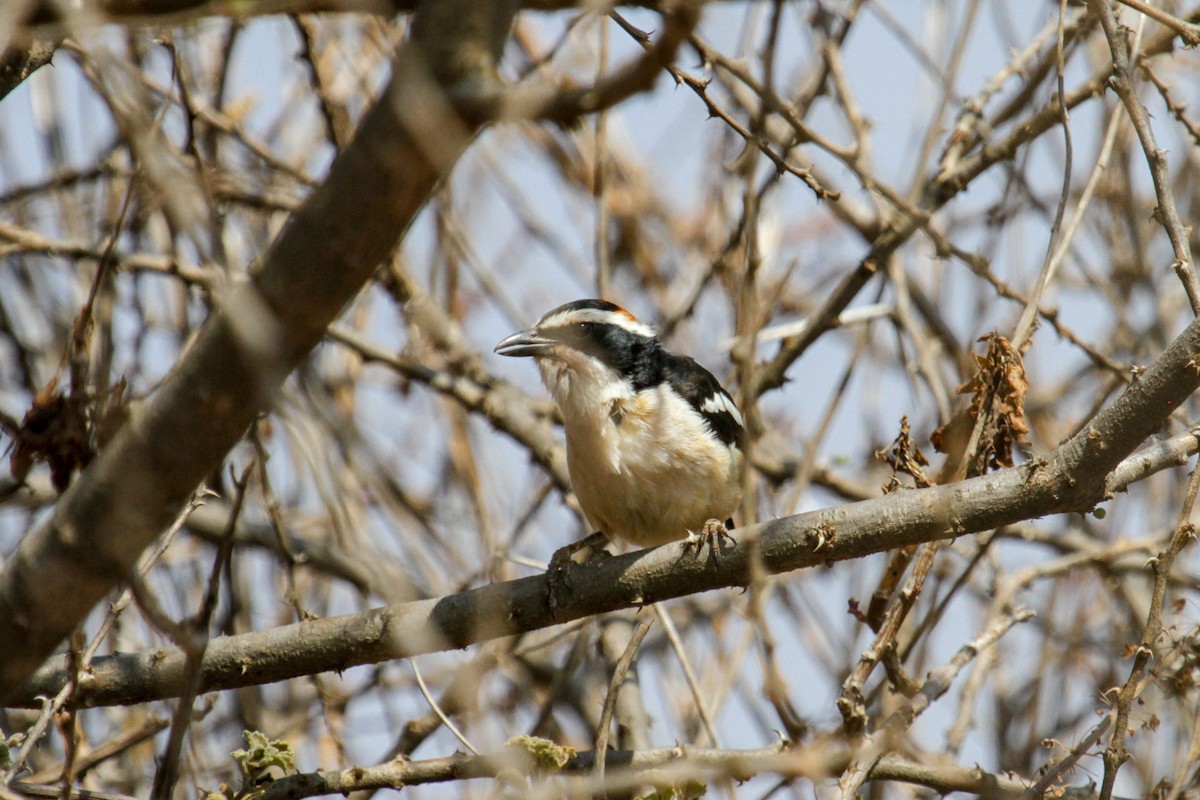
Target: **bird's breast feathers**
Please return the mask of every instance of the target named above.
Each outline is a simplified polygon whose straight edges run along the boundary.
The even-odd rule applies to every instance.
[[[733,513],[741,498],[742,453],[718,440],[684,400],[663,385],[649,390],[604,395],[571,393],[571,400],[561,404],[568,442],[568,464],[577,497],[590,522],[609,536],[645,546],[682,538],[689,530],[698,531],[709,518],[723,519]]]

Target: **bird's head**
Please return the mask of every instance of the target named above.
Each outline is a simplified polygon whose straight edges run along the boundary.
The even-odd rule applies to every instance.
[[[661,347],[653,329],[637,320],[631,313],[610,301],[586,299],[567,303],[548,312],[532,327],[509,336],[496,345],[495,352],[501,355],[519,357],[533,357],[541,364],[549,367],[551,362],[576,370],[602,366],[637,384],[641,382],[639,372],[658,369]]]

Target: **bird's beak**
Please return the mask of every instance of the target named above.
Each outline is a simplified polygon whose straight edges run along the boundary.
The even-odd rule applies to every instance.
[[[519,357],[526,357],[544,355],[557,344],[555,340],[542,336],[534,327],[511,335],[498,343],[494,349],[495,353],[506,356]]]

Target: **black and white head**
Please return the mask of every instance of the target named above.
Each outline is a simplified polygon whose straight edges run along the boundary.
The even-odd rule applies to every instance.
[[[613,403],[667,385],[705,419],[713,434],[726,444],[740,446],[743,435],[743,420],[731,397],[710,372],[689,357],[668,351],[660,343],[653,328],[640,322],[624,308],[605,300],[587,299],[570,302],[548,312],[532,327],[505,338],[494,349],[500,355],[535,357],[545,384],[566,417],[572,409]]]

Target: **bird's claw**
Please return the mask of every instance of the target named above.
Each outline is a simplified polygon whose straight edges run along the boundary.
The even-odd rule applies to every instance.
[[[729,532],[727,525],[716,519],[708,519],[698,534],[689,530],[685,539],[684,552],[698,558],[707,545],[710,551],[712,560],[718,564],[722,553],[726,548],[735,546],[736,542]]]

